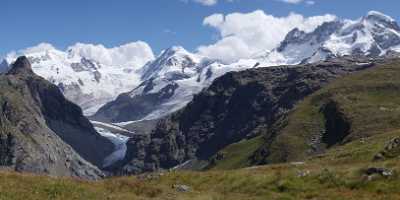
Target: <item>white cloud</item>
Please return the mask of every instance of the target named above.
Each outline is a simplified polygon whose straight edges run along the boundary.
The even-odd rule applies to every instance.
[[[140,67],[150,60],[154,59],[154,55],[152,50],[150,46],[146,43],[142,41],[136,41],[138,42],[133,42],[116,47],[111,48],[107,48],[102,45],[98,45],[78,43],[68,48],[70,55],[77,55],[98,61],[99,62],[104,64],[117,66],[136,65],[140,65],[136,67]]]
[[[27,48],[24,50],[23,51],[24,54],[28,54],[40,52],[52,50],[56,50],[54,46],[48,43],[41,43],[36,46]]]
[[[285,17],[276,17],[266,14],[264,11],[259,10],[249,13],[233,13],[225,16],[221,14],[216,14],[209,16],[204,19],[203,24],[215,28],[218,32],[221,39],[214,44],[197,47],[200,54],[213,58],[219,59],[225,62],[232,62],[244,58],[249,58],[253,55],[262,51],[271,50],[279,45],[289,31],[296,27],[305,31],[311,31],[324,22],[334,20],[336,17],[332,15],[317,16],[311,17],[304,17],[300,14],[292,13]]]
[[[121,66],[140,67],[149,61],[154,59],[154,55],[152,50],[150,46],[146,43],[142,41],[138,41],[129,43],[119,46],[111,48],[107,48],[101,44],[97,45],[91,44],[76,43],[75,45],[68,47],[66,52],[57,49],[49,43],[41,43],[35,46],[27,48],[22,50],[9,52],[6,56],[6,58],[10,63],[16,57],[22,55],[32,54],[39,53],[44,53],[49,51],[54,52],[58,55],[71,57],[78,56],[85,57],[96,61],[106,65],[117,66]]]
[[[54,46],[48,43],[43,42],[35,46],[26,48],[26,49],[16,51],[12,51],[6,54],[2,59],[6,59],[8,63],[14,62],[14,59],[19,56],[28,54],[32,54],[37,53],[49,51],[58,51]]]

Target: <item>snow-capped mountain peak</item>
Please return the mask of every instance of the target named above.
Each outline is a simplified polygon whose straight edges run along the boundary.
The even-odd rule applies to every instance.
[[[324,23],[311,32],[305,32],[296,28],[289,32],[285,38],[278,47],[263,57],[262,61],[267,65],[297,64],[304,62],[313,62],[333,57],[348,55],[381,56],[386,54],[391,51],[395,51],[399,50],[400,40],[400,27],[394,19],[379,12],[375,11],[370,11],[367,15],[357,20],[342,20],[338,19]]]
[[[230,71],[237,71],[249,68],[255,65],[256,61],[247,61],[242,60],[235,64],[225,65],[190,52],[181,47],[172,47],[165,50],[153,61],[148,63],[142,70],[142,83],[130,92],[122,94],[114,101],[107,104],[101,108],[92,118],[99,121],[114,122],[122,122],[140,120],[151,120],[160,118],[180,109],[192,100],[193,96],[209,85],[218,77]]]
[[[197,73],[197,69],[198,65],[204,59],[200,56],[189,52],[181,46],[173,46],[163,51],[154,61],[149,63],[143,67],[142,74],[142,80],[146,80],[152,77],[158,76],[181,75],[186,76],[190,76],[194,73]]]
[[[106,48],[102,45],[83,44],[79,43],[67,48],[66,52],[57,49],[50,44],[44,43],[16,52],[11,53],[6,56],[4,63],[13,63],[16,58],[20,55],[26,55],[32,64],[34,72],[59,86],[67,98],[81,106],[86,114],[90,115],[97,111],[98,108],[117,97],[121,92],[126,92],[137,86],[140,82],[140,76],[137,71],[147,62],[154,59],[153,53],[150,47],[146,43],[140,42],[132,43],[112,48]]]
[[[364,19],[369,20],[374,20],[382,22],[396,23],[396,22],[393,18],[378,11],[369,11],[365,17],[364,18]]]
[[[171,56],[178,54],[190,54],[184,47],[180,46],[174,46],[170,47],[162,51],[161,55],[168,56],[166,57]]]

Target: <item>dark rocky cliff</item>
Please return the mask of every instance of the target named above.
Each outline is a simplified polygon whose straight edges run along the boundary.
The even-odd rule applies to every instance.
[[[23,171],[61,176],[69,176],[92,179],[95,179],[103,176],[102,172],[97,168],[102,166],[103,159],[113,151],[113,144],[98,134],[88,120],[84,117],[80,108],[76,105],[66,100],[57,87],[44,79],[34,74],[26,57],[20,57],[12,66],[8,73],[0,76],[0,103],[1,107],[0,114],[0,166],[18,171]]]

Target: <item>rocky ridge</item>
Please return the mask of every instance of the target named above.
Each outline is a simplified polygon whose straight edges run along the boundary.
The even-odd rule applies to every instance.
[[[105,175],[97,168],[101,166],[104,158],[113,151],[113,144],[98,134],[94,129],[90,122],[83,116],[82,111],[78,106],[65,99],[58,87],[50,83],[44,79],[34,74],[29,61],[26,57],[19,57],[6,74],[0,76],[0,103],[1,107],[0,120],[0,142],[1,146],[0,157],[0,162],[2,167],[22,172],[28,172],[53,175],[58,176],[69,176],[90,179],[97,179]]]

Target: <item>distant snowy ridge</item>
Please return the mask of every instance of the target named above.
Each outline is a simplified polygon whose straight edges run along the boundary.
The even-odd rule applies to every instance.
[[[149,120],[158,119],[182,108],[192,100],[193,96],[212,83],[217,77],[221,76],[230,71],[238,71],[250,68],[256,65],[257,60],[241,60],[235,63],[229,64],[223,64],[216,60],[211,60],[205,57],[189,52],[181,46],[176,46],[165,50],[153,61],[145,65],[141,71],[143,82],[137,87],[129,92],[122,94],[114,101],[107,104],[101,108],[94,117],[95,120],[115,123],[140,120]]]
[[[311,32],[305,32],[296,28],[289,32],[285,38],[277,48],[270,52],[258,57],[265,65],[280,65],[289,64],[310,63],[334,57],[349,55],[359,55],[375,57],[385,55],[392,51],[400,51],[400,28],[394,19],[376,11],[370,11],[367,15],[357,20],[342,20],[338,19],[324,23]]]
[[[113,48],[107,48],[101,45],[77,44],[68,48],[67,51],[60,51],[48,44],[43,44],[15,53],[10,53],[7,57],[5,62],[0,62],[0,70],[6,68],[7,64],[12,62],[18,54],[26,54],[32,62],[34,71],[38,74],[58,85],[68,98],[82,107],[86,115],[96,114],[94,119],[98,121],[114,122],[121,122],[157,119],[180,109],[192,100],[193,96],[208,86],[217,78],[231,71],[239,71],[254,67],[264,67],[280,65],[293,65],[301,63],[311,63],[345,55],[362,56],[382,56],[396,52],[400,52],[400,28],[394,19],[376,11],[371,11],[367,15],[356,20],[345,20],[331,17],[320,25],[313,29],[306,29],[296,28],[290,31],[280,43],[272,51],[267,49],[254,54],[252,58],[228,63],[202,56],[199,52],[192,53],[179,46],[172,47],[163,51],[155,58],[149,46],[143,42],[137,42]]]
[[[70,47],[65,51],[58,50],[51,45],[46,43],[42,43],[37,46],[16,52],[9,53],[4,60],[1,68],[8,64],[13,62],[19,55],[26,55],[31,62],[34,72],[59,86],[68,99],[80,105],[83,109],[86,115],[91,115],[101,106],[117,97],[120,93],[128,91],[137,86],[141,80],[138,70],[148,62],[155,58],[151,49],[146,43],[139,41],[112,48],[107,48],[101,45],[84,44],[80,43]]]
[[[303,31],[298,28],[293,29],[277,47],[271,51],[266,50],[256,54],[252,59],[242,60],[229,64],[223,64],[217,60],[213,60],[195,53],[189,52],[182,47],[173,47],[164,51],[154,60],[145,65],[140,71],[142,82],[139,86],[127,93],[122,94],[114,101],[103,106],[95,116],[99,121],[115,122],[131,122],[143,120],[151,120],[161,118],[182,108],[192,100],[193,96],[208,86],[217,78],[231,71],[239,71],[254,67],[264,67],[280,65],[294,65],[302,63],[311,63],[345,55],[362,56],[382,56],[392,51],[400,51],[400,29],[397,23],[390,17],[375,11],[371,11],[365,16],[357,20],[347,20],[335,19],[322,23],[313,30]]]

